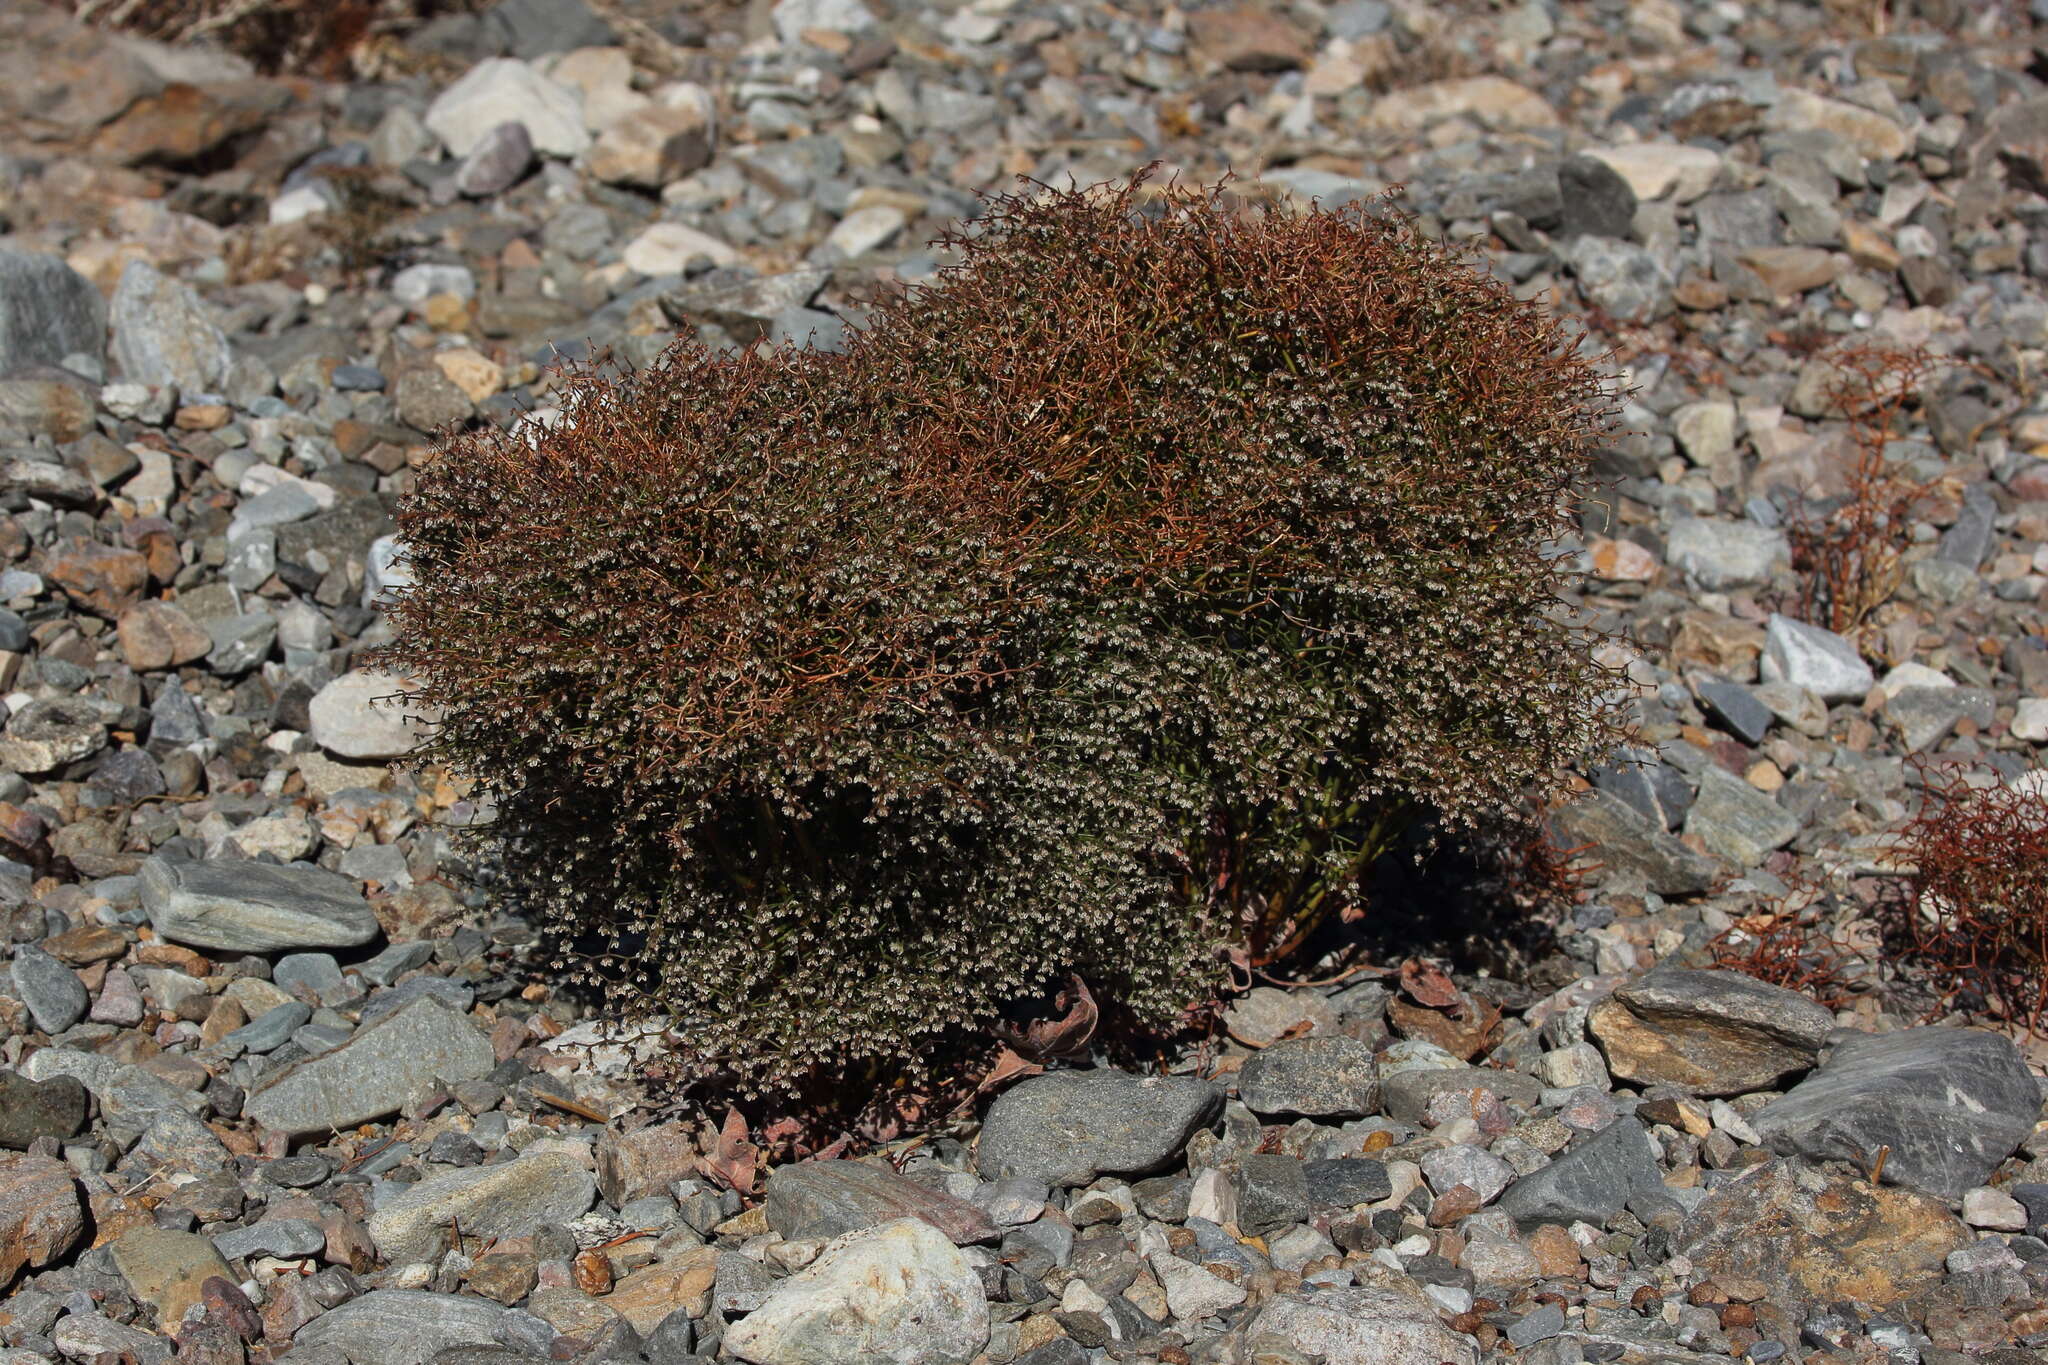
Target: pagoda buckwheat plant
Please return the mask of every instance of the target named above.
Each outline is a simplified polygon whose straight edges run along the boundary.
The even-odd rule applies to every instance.
[[[421,474],[398,517],[413,576],[381,663],[413,674],[443,717],[424,756],[475,777],[496,804],[488,836],[564,944],[583,943],[576,970],[641,1017],[667,1014],[683,1047],[757,1083],[915,1066],[923,1049],[1079,977],[1140,1020],[1166,1023],[1225,978],[1230,960],[1271,961],[1333,910],[1355,911],[1363,874],[1425,810],[1442,829],[1470,828],[1544,790],[1615,722],[1594,635],[1563,600],[1570,491],[1614,415],[1614,398],[1567,330],[1416,230],[1391,202],[1262,215],[1218,187],[1144,186],[1150,168],[1123,185],[994,197],[935,284],[889,291],[839,355],[787,347],[723,354],[682,343],[637,378],[570,377],[557,426],[534,435],[479,431],[455,438]]]

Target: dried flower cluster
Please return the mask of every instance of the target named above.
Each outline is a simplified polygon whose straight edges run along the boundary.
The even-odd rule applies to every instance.
[[[426,471],[399,516],[417,583],[398,608],[388,664],[414,673],[446,716],[427,755],[480,778],[497,802],[499,847],[623,1006],[672,1014],[688,1047],[761,1078],[895,1059],[1081,975],[1098,994],[1162,1021],[1221,979],[1228,949],[1281,944],[1357,897],[1360,875],[1423,807],[1458,829],[1516,807],[1612,725],[1592,634],[1560,598],[1571,561],[1545,549],[1570,523],[1570,492],[1613,415],[1613,395],[1566,331],[1381,203],[1291,216],[1254,212],[1225,188],[1144,187],[1145,173],[1120,187],[997,197],[934,285],[890,291],[842,355],[783,348],[725,355],[682,344],[641,377],[571,380],[560,425],[530,439],[485,431],[457,438]]]

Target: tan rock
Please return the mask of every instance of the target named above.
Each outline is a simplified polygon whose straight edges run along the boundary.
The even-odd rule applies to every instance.
[[[1587,154],[1605,163],[1628,183],[1640,202],[1651,202],[1668,196],[1677,204],[1687,204],[1711,191],[1723,159],[1712,150],[1671,142],[1655,142],[1589,149]]]
[[[110,1244],[111,1255],[136,1298],[155,1307],[161,1329],[174,1333],[187,1310],[202,1300],[202,1285],[208,1277],[218,1276],[233,1284],[236,1278],[208,1237],[159,1227],[135,1227]]]
[[[637,1270],[617,1280],[604,1303],[645,1335],[676,1309],[685,1309],[692,1318],[703,1318],[710,1310],[717,1255],[712,1247],[699,1247],[656,1265]]]
[[[704,110],[689,102],[676,105],[652,104],[621,116],[603,131],[588,156],[585,167],[603,183],[635,185],[651,189],[660,188],[707,165],[712,157],[713,134]]]
[[[1596,579],[1609,582],[1648,582],[1654,579],[1660,567],[1656,556],[1647,549],[1631,541],[1597,537],[1589,543],[1586,551],[1591,575]]]
[[[1731,972],[1663,969],[1623,987],[1590,1011],[1587,1028],[1604,1052],[1614,1077],[1639,1083],[1679,1085],[1704,1095],[1736,1095],[1767,1088],[1811,1069],[1835,1022],[1832,1013],[1807,997]]]
[[[665,1193],[671,1183],[691,1175],[700,1152],[686,1124],[670,1123],[645,1126],[624,1134],[607,1129],[599,1138],[594,1153],[599,1189],[615,1208],[643,1196]]]
[[[1940,1200],[1908,1189],[1873,1185],[1864,1179],[1830,1174],[1801,1161],[1772,1161],[1715,1190],[1679,1227],[1674,1249],[1690,1257],[1701,1279],[1759,1281],[1772,1287],[1774,1296],[1813,1304],[1851,1298],[1881,1309],[1928,1285],[1943,1275],[1945,1257],[1972,1241],[1971,1234]]]
[[[204,657],[212,647],[209,635],[197,626],[183,610],[173,603],[145,600],[120,613],[116,626],[117,638],[127,665],[139,671],[155,671],[179,666]]]
[[[158,161],[188,162],[237,136],[260,129],[292,102],[288,88],[276,82],[256,79],[213,83],[203,87],[178,82],[139,100],[95,137],[92,150],[98,158],[126,165]]]
[[[464,392],[473,403],[480,404],[502,390],[504,383],[504,372],[501,366],[472,348],[461,347],[435,353],[432,360],[442,374]]]
[[[1741,253],[1740,260],[1760,277],[1775,296],[1798,294],[1832,283],[1841,271],[1841,263],[1834,253],[1818,247],[1792,246],[1767,246],[1747,249]]]
[[[1912,136],[1894,120],[1854,104],[1793,88],[1782,92],[1766,117],[1766,127],[1775,132],[1821,128],[1834,133],[1850,142],[1865,158],[1889,162],[1905,156],[1913,147]]]
[[[28,1154],[0,1153],[0,1290],[10,1286],[23,1267],[40,1268],[51,1264],[71,1249],[84,1232],[84,1212],[78,1196],[71,1167],[61,1159]]]
[[[1312,51],[1310,37],[1274,9],[1263,5],[1242,5],[1228,10],[1199,10],[1188,17],[1188,31],[1196,50],[1227,70],[1245,72],[1271,72],[1295,69],[1307,63]]]
[[[1393,92],[1379,99],[1367,113],[1363,123],[1368,134],[1410,136],[1437,122],[1457,116],[1471,117],[1496,128],[1553,127],[1560,123],[1556,110],[1538,93],[1497,75],[1437,81]]]
[[[1896,270],[1901,262],[1902,256],[1883,232],[1874,225],[1846,217],[1842,223],[1843,243],[1853,262],[1862,268],[1886,271]]]

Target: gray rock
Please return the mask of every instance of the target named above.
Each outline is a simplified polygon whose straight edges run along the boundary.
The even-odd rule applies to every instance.
[[[1765,649],[1759,667],[1764,682],[1784,682],[1802,687],[1828,702],[1861,701],[1875,684],[1875,675],[1850,642],[1834,632],[1774,613],[1767,624]]]
[[[456,171],[454,183],[459,193],[471,197],[488,197],[508,189],[522,178],[532,166],[535,157],[532,139],[521,122],[506,122],[499,125],[473,146]]]
[[[1618,797],[1596,789],[1555,813],[1553,819],[1567,847],[1590,843],[1597,851],[1594,856],[1611,867],[1640,873],[1651,890],[1666,896],[1694,895],[1711,888],[1720,872],[1713,860],[1693,851]]]
[[[309,704],[312,737],[322,748],[339,757],[354,760],[390,759],[404,756],[422,743],[429,730],[424,707],[404,701],[405,689],[396,675],[370,670],[357,670],[345,674],[324,685]]]
[[[779,1167],[767,1179],[764,1208],[771,1228],[789,1240],[827,1240],[905,1217],[919,1218],[937,1228],[957,1244],[995,1241],[999,1229],[983,1210],[939,1190],[928,1188],[890,1170],[857,1161],[808,1161]]]
[[[1029,1079],[1002,1094],[991,1106],[980,1136],[975,1162],[983,1178],[993,1180],[1025,1176],[1057,1186],[1080,1186],[1103,1174],[1147,1174],[1166,1164],[1182,1151],[1189,1137],[1221,1113],[1223,1092],[1212,1083],[1183,1077],[1137,1077],[1111,1069],[1059,1072]]]
[[[1557,172],[1560,201],[1559,237],[1568,238],[1585,235],[1619,239],[1630,238],[1638,199],[1627,181],[1604,161],[1582,155],[1564,159]]]
[[[525,60],[586,47],[611,47],[619,41],[609,25],[581,0],[501,0],[483,14],[483,31],[497,38],[504,49],[512,55]]]
[[[833,1241],[811,1265],[781,1283],[756,1310],[726,1330],[723,1352],[757,1365],[854,1365],[858,1362],[887,1361],[901,1365],[964,1365],[982,1351],[990,1336],[990,1314],[979,1274],[943,1233],[915,1218],[895,1221]]]
[[[465,1017],[433,998],[421,999],[371,1025],[359,1028],[349,1041],[331,1051],[262,1078],[246,1099],[243,1112],[264,1128],[294,1135],[348,1127],[396,1112],[414,1089],[436,1078],[449,1083],[481,1078],[495,1067],[495,1056],[488,1039]]]
[[[251,953],[310,947],[350,947],[373,941],[382,930],[354,880],[305,864],[274,865],[249,862],[175,862],[153,857],[140,870],[142,902],[156,931],[170,941],[197,947]]]
[[[1306,1220],[1312,1209],[1302,1160],[1280,1153],[1252,1153],[1241,1159],[1231,1179],[1236,1198],[1238,1224],[1245,1235],[1256,1236]]]
[[[406,941],[392,944],[369,960],[358,965],[353,969],[367,982],[374,986],[389,986],[401,976],[426,964],[433,957],[433,943],[421,941]]]
[[[0,374],[31,366],[60,366],[69,355],[82,354],[98,360],[105,354],[107,308],[98,290],[57,255],[0,248]]]
[[[100,1118],[110,1136],[125,1147],[134,1143],[164,1114],[197,1114],[207,1107],[204,1095],[175,1085],[138,1066],[99,1054],[66,1047],[48,1047],[35,1052],[21,1064],[21,1074],[40,1083],[59,1076],[70,1076],[85,1086],[99,1106]]]
[[[84,1127],[88,1114],[89,1091],[74,1077],[58,1075],[38,1083],[12,1070],[0,1070],[0,1147],[24,1151],[36,1138],[48,1136],[62,1140],[74,1136]]]
[[[524,124],[533,148],[549,156],[574,157],[587,149],[591,142],[582,117],[581,100],[576,91],[541,76],[521,60],[501,58],[480,62],[438,96],[425,112],[424,123],[458,157],[465,156],[504,122],[515,121]]]
[[[450,294],[465,300],[476,297],[477,285],[473,272],[466,266],[456,264],[424,263],[408,267],[394,275],[391,284],[391,292],[396,300],[409,306],[418,306],[437,294]]]
[[[1666,560],[1701,588],[1715,592],[1760,585],[1769,579],[1774,565],[1790,560],[1790,546],[1783,531],[1749,522],[1700,517],[1681,517],[1672,524],[1667,540]]]
[[[1310,1353],[1328,1365],[1478,1365],[1480,1356],[1476,1341],[1443,1325],[1433,1304],[1416,1284],[1392,1281],[1382,1285],[1308,1288],[1271,1299],[1255,1313],[1246,1330],[1247,1340],[1275,1337],[1299,1352]]]
[[[1516,1181],[1502,1195],[1496,1206],[1525,1229],[1545,1223],[1568,1225],[1579,1220],[1601,1226],[1616,1215],[1638,1191],[1662,1192],[1663,1187],[1656,1149],[1642,1123],[1624,1116],[1563,1154],[1544,1167]]]
[[[76,972],[39,948],[29,944],[19,944],[10,967],[10,978],[16,994],[27,1007],[38,1028],[50,1035],[60,1033],[82,1019],[90,1006],[90,997]]]
[[[1382,1107],[1391,1117],[1406,1123],[1422,1123],[1430,1102],[1437,1094],[1485,1091],[1508,1103],[1532,1109],[1541,1100],[1542,1086],[1535,1078],[1515,1071],[1459,1065],[1446,1068],[1409,1069],[1382,1075]]]
[[[1758,745],[1767,737],[1775,718],[1773,712],[1745,685],[1710,679],[1699,684],[1695,692],[1708,716],[1745,744]]]
[[[1310,1160],[1304,1163],[1305,1184],[1311,1205],[1320,1208],[1350,1208],[1360,1204],[1376,1203],[1392,1196],[1391,1179],[1382,1161],[1360,1157],[1341,1157]]]
[[[2041,1090],[2012,1043],[2001,1035],[1978,1030],[1930,1027],[1845,1038],[1802,1083],[1751,1118],[1751,1127],[1778,1153],[1854,1162],[1869,1168],[1881,1147],[1890,1149],[1882,1174],[1888,1182],[1915,1187],[1954,1201],[1986,1180],[2032,1130],[2042,1108]]]
[[[307,1023],[312,1013],[312,1007],[304,1002],[293,1000],[277,1005],[250,1022],[224,1036],[219,1044],[223,1048],[262,1054],[271,1052],[282,1046],[295,1031]]]
[[[1238,1074],[1238,1091],[1245,1105],[1259,1115],[1291,1114],[1317,1118],[1354,1118],[1373,1113],[1380,1093],[1376,1056],[1369,1044],[1341,1035],[1322,1037],[1302,1037],[1277,1042],[1249,1057]]]
[[[1662,259],[1645,248],[1609,237],[1582,235],[1561,248],[1585,300],[1622,322],[1650,323],[1668,315],[1673,311],[1673,279]]]
[[[277,617],[269,611],[261,609],[210,621],[205,626],[213,645],[204,659],[208,669],[216,675],[227,677],[238,676],[256,667],[270,654],[277,632]]]
[[[1922,686],[1906,688],[1887,698],[1883,710],[1885,718],[1898,731],[1901,744],[1908,753],[1921,752],[1947,739],[1960,719],[1969,718],[1981,728],[1989,727],[1995,717],[1996,699],[1992,692],[1983,688]]]
[[[375,1210],[367,1228],[380,1253],[392,1264],[431,1259],[449,1243],[451,1225],[459,1223],[466,1236],[526,1237],[545,1224],[568,1222],[587,1211],[596,1198],[596,1177],[563,1153],[534,1153],[506,1163],[450,1171],[423,1179]]]
[[[1520,1350],[1557,1336],[1565,1329],[1566,1317],[1563,1308],[1551,1302],[1523,1315],[1508,1326],[1506,1335],[1511,1344]]]
[[[228,340],[209,308],[189,287],[140,260],[128,263],[115,290],[110,309],[114,358],[126,380],[153,386],[173,386],[185,393],[215,393],[227,375],[233,357]]]
[[[301,1327],[293,1338],[292,1358],[308,1348],[326,1348],[341,1351],[352,1365],[419,1365],[445,1349],[499,1345],[516,1312],[476,1296],[378,1288],[338,1306]]]
[[[215,1236],[212,1240],[220,1255],[231,1260],[254,1256],[270,1256],[289,1259],[316,1255],[325,1247],[326,1235],[316,1222],[295,1218],[269,1218],[244,1228],[231,1229]]]
[[[1754,786],[1713,763],[1702,769],[1699,791],[1685,819],[1685,833],[1698,836],[1711,851],[1742,870],[1760,866],[1769,853],[1790,843],[1800,830],[1799,820]]]
[[[1692,790],[1681,772],[1657,759],[1653,751],[1625,745],[1615,752],[1614,761],[1595,765],[1590,775],[1595,788],[1619,798],[1650,822],[1651,828],[1669,830],[1681,824],[1692,803]]]

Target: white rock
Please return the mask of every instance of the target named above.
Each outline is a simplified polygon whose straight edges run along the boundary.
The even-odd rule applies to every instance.
[[[596,1195],[596,1178],[566,1151],[541,1151],[538,1145],[512,1162],[443,1172],[425,1178],[397,1193],[371,1215],[366,1228],[382,1255],[395,1264],[434,1254],[448,1240],[451,1224],[459,1222],[465,1235],[513,1237],[528,1235],[543,1223],[567,1222],[588,1210]]]
[[[1827,702],[1862,700],[1875,684],[1874,674],[1849,641],[1833,632],[1774,613],[1767,624],[1765,649],[1759,667],[1764,682],[1787,682],[1805,688]]]
[[[1581,1042],[1543,1054],[1539,1070],[1547,1085],[1558,1088],[1573,1088],[1581,1086],[1594,1086],[1604,1091],[1610,1086],[1610,1076],[1599,1048],[1590,1043]]]
[[[425,739],[427,728],[423,714],[427,708],[401,701],[379,701],[410,690],[400,678],[384,672],[359,670],[345,674],[322,687],[309,704],[312,738],[322,748],[340,758],[367,760],[398,758],[412,751]]]
[[[2003,1232],[2024,1232],[2028,1222],[2026,1208],[2004,1190],[1988,1187],[1978,1187],[1966,1191],[1962,1201],[1962,1220],[1972,1227]]]
[[[1214,1167],[1201,1170],[1194,1177],[1191,1188],[1188,1214],[1189,1218],[1200,1218],[1221,1226],[1234,1225],[1237,1214],[1235,1190],[1226,1173]]]
[[[1737,414],[1734,404],[1726,402],[1703,401],[1683,405],[1672,413],[1673,433],[1679,447],[1693,464],[1711,471],[1730,459],[1735,454]]]
[[[786,46],[800,42],[803,30],[810,29],[850,34],[868,32],[877,25],[877,17],[858,0],[781,0],[773,7],[772,18],[778,36]]]
[[[273,226],[298,222],[310,217],[327,213],[333,208],[328,198],[315,186],[303,185],[286,191],[273,200],[269,210],[269,221]]]
[[[1245,1289],[1175,1255],[1168,1253],[1158,1253],[1149,1258],[1149,1262],[1165,1293],[1169,1307],[1176,1319],[1199,1321],[1245,1301],[1248,1293]]]
[[[1666,560],[1708,592],[1756,585],[1765,581],[1776,563],[1790,561],[1789,543],[1782,532],[1751,522],[1702,517],[1682,517],[1673,523],[1667,539]]]
[[[886,245],[898,235],[908,223],[908,216],[902,209],[887,205],[877,205],[851,211],[835,226],[823,244],[844,259],[856,258]]]
[[[742,258],[734,248],[714,237],[680,223],[666,221],[653,224],[641,232],[624,250],[621,258],[628,267],[646,277],[681,273],[692,258],[702,255],[711,259],[715,266],[740,265]]]
[[[832,1240],[812,1265],[781,1282],[761,1306],[726,1331],[724,1352],[757,1365],[859,1365],[880,1360],[909,1365],[963,1365],[980,1353],[990,1337],[990,1315],[979,1277],[960,1250],[932,1226],[916,1219],[898,1219]]]
[[[566,157],[577,156],[590,145],[578,94],[572,89],[538,74],[524,62],[513,58],[495,58],[480,63],[440,95],[427,110],[424,123],[456,156],[464,156],[497,126],[508,121],[524,124],[537,153]]]
[[[1591,149],[1586,154],[1604,162],[1628,182],[1639,201],[1648,202],[1669,195],[1676,204],[1686,204],[1704,195],[1712,188],[1721,166],[1721,156],[1708,149],[1659,141]]]
[[[399,271],[391,280],[391,291],[396,301],[415,306],[438,294],[451,294],[465,300],[473,298],[477,291],[475,276],[466,266],[424,263]]]
[[[1913,688],[1955,688],[1955,680],[1940,671],[1919,663],[1908,662],[1892,668],[1878,684],[1888,698],[1895,697],[1903,691]]]
[[[2027,698],[2019,700],[2009,732],[2017,738],[2038,743],[2048,740],[2048,698]]]
[[[366,555],[362,605],[366,607],[379,607],[388,605],[415,581],[409,566],[400,562],[404,548],[396,535],[385,535],[372,542]]]

